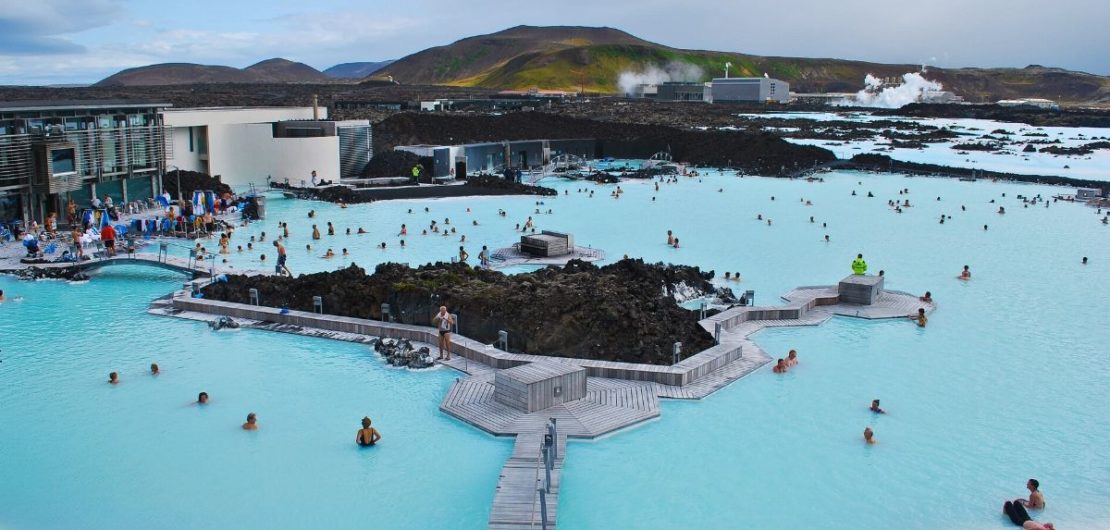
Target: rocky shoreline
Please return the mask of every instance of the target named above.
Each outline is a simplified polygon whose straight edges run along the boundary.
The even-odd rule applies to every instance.
[[[415,268],[391,263],[379,265],[372,275],[355,265],[338,271],[303,275],[297,278],[235,275],[204,288],[205,298],[248,304],[249,289],[257,288],[262,304],[311,312],[314,296],[321,296],[327,313],[378,320],[382,319],[382,304],[389,304],[391,319],[406,324],[429,325],[440,304],[459,315],[459,333],[490,345],[498,340],[498,330],[508,331],[510,350],[524,353],[664,365],[670,365],[673,342],[682,342],[684,352],[698,352],[713,345],[712,336],[699,326],[697,313],[680,307],[677,298],[693,295],[716,295],[729,300],[732,294],[709,283],[714,274],[690,266],[651,264],[638,260],[626,259],[600,268],[575,259],[562,268],[550,267],[535,272],[510,275],[460,264],[434,263]]]
[[[682,129],[668,126],[601,121],[542,112],[513,112],[500,115],[474,115],[411,113],[395,114],[375,126],[375,152],[388,151],[399,145],[424,144],[448,145],[513,140],[558,139],[593,139],[597,142],[595,156],[602,157],[645,159],[660,151],[669,151],[675,160],[692,165],[734,168],[746,173],[773,176],[783,176],[836,159],[832,152],[819,147],[792,144],[773,134],[759,131]]]
[[[1101,189],[1103,194],[1110,192],[1110,182],[1056,176],[1015,174],[978,169],[947,166],[899,161],[881,154],[859,154],[848,160],[836,164],[836,169],[919,174],[942,177],[989,179],[1084,188],[1092,188]]]
[[[367,188],[352,188],[340,185],[314,188],[302,188],[275,183],[271,185],[276,189],[281,189],[293,194],[297,199],[316,200],[337,203],[357,204],[385,200],[479,196],[528,195],[553,196],[558,194],[554,189],[524,184],[496,176],[478,176],[467,179],[463,184],[447,185],[428,185],[378,186]]]

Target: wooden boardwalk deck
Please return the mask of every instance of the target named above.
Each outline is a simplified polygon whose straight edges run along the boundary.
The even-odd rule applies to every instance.
[[[187,258],[176,256],[168,256],[142,252],[128,254],[121,252],[115,256],[98,258],[86,261],[76,262],[53,262],[37,264],[22,264],[5,266],[0,272],[12,272],[16,270],[28,268],[53,269],[73,269],[77,271],[89,271],[109,266],[124,265],[134,265],[147,266],[169,270],[193,276],[208,276],[224,274],[243,274],[252,275],[269,273],[264,271],[243,269],[239,269],[223,264],[217,264],[207,261],[194,262]]]
[[[543,434],[517,435],[512,454],[502,468],[495,493],[488,525],[489,530],[528,530],[541,528],[541,505],[538,490],[546,482],[541,450]],[[567,437],[560,434],[558,438],[557,457],[552,465],[550,493],[545,496],[548,519],[548,528],[555,529],[557,522],[558,494],[566,447]]]

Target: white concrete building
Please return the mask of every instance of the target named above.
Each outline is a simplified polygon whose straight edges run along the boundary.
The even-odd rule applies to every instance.
[[[309,180],[311,172],[315,170],[319,179],[339,182],[341,178],[358,177],[371,155],[370,123],[366,120],[326,121],[327,108],[318,109],[320,119],[314,120],[314,107],[214,107],[210,108],[168,109],[163,112],[163,122],[166,128],[166,162],[168,171],[177,168],[219,175],[223,182],[238,190],[252,184],[265,187],[268,178],[297,185]]]

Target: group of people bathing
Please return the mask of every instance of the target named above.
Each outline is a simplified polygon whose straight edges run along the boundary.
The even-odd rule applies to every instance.
[[[357,431],[356,436],[356,444],[362,447],[367,447],[374,446],[382,437],[380,433],[376,428],[372,427],[372,423],[370,417],[364,417],[361,421],[362,428]],[[241,426],[242,430],[253,431],[258,430],[257,414],[254,411],[247,414],[246,420]],[[197,400],[194,404],[200,406],[206,406],[209,402],[209,396],[207,392],[203,391],[198,394]],[[109,374],[109,384],[114,385],[120,384],[119,373],[114,371]],[[152,376],[159,376],[161,372],[158,363],[152,363],[150,367],[150,372]]]

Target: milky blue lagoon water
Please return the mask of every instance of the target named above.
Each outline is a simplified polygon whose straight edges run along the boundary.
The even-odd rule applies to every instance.
[[[416,372],[385,368],[367,346],[257,331],[211,332],[205,324],[145,314],[149,301],[180,285],[180,276],[128,266],[103,272],[84,285],[52,281],[28,283],[0,277],[0,289],[25,301],[0,303],[0,529],[281,528],[484,528],[500,466],[511,450],[511,440],[491,438],[441,414],[436,407],[457,374],[445,369]],[[360,419],[368,414],[384,435],[379,447],[361,449],[353,443]],[[258,413],[259,431],[247,433],[239,428],[249,411]],[[201,390],[210,393],[210,403],[202,408],[192,404]],[[114,387],[106,382],[109,372],[118,370],[122,382]],[[160,364],[162,375],[148,375],[151,361]]]
[[[1024,493],[1025,479],[1037,477],[1049,502],[1043,518],[1063,528],[1110,528],[1110,456],[1104,449],[1110,430],[1105,301],[1110,291],[1110,233],[1092,208],[1063,203],[1025,208],[1015,196],[1072,192],[1058,187],[834,172],[823,183],[711,174],[674,183],[624,182],[620,200],[608,196],[617,186],[549,180],[559,198],[503,197],[388,202],[348,207],[271,197],[267,221],[236,232],[233,247],[264,230],[272,239],[279,221],[290,222],[289,265],[296,273],[333,269],[353,261],[366,268],[391,259],[416,265],[456,256],[461,233],[474,262],[482,243],[494,249],[518,240],[512,226],[533,215],[539,228],[572,232],[579,243],[605,249],[610,262],[624,255],[742,273],[743,283],[719,282],[736,290],[755,289],[757,304],[773,304],[792,287],[834,283],[847,274],[854,254],[863,252],[873,271],[886,270],[887,287],[919,293],[930,289],[939,305],[925,330],[904,321],[833,320],[819,327],[766,330],[755,338],[773,356],[798,348],[802,364],[783,377],[764,368],[700,402],[664,401],[662,419],[597,441],[570,444],[558,510],[562,528],[1005,528],[999,504]],[[365,346],[256,331],[212,332],[201,324],[144,314],[148,302],[180,285],[179,275],[112,267],[85,284],[0,280],[0,288],[25,300],[0,304],[0,528],[300,527],[483,528],[510,440],[491,438],[438,412],[438,403],[457,375],[447,370],[411,372],[386,368]],[[380,447],[359,451],[351,441],[362,415],[370,415],[386,436]],[[338,233],[306,252],[311,221],[323,228],[330,219]],[[459,234],[419,236],[430,221],[448,217]],[[238,428],[249,410],[259,413],[260,431],[248,434]],[[227,256],[238,267],[258,267],[257,251]],[[351,258],[320,259],[326,247],[351,249]],[[860,438],[864,426],[874,427],[879,444],[866,448]],[[879,397],[890,414],[875,418],[865,407]],[[206,409],[189,405],[200,389],[213,395]],[[909,198],[913,207],[896,214],[886,200]],[[668,228],[682,240],[680,250],[664,245]],[[408,224],[407,249],[398,248],[400,223]],[[972,282],[954,279],[964,264],[971,265]],[[105,377],[120,370],[123,383],[112,388]],[[160,362],[164,375],[148,376],[149,362]],[[348,226],[371,234],[343,236]]]

